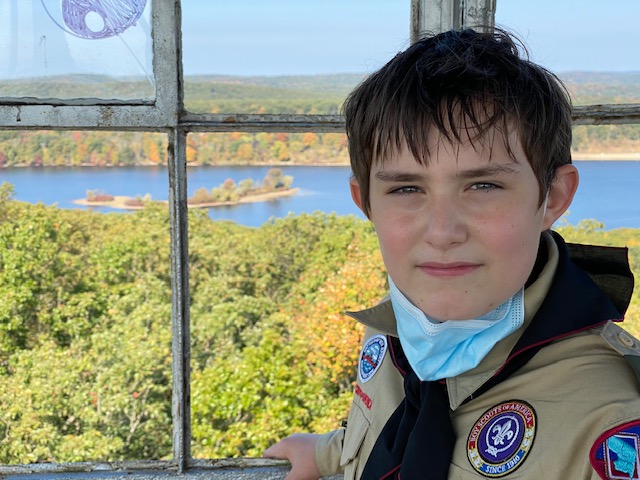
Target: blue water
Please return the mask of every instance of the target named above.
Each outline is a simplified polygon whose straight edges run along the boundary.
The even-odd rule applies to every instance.
[[[75,199],[85,198],[87,190],[100,190],[113,195],[140,196],[150,193],[154,200],[166,200],[168,196],[168,172],[163,167],[131,167],[127,168],[25,168],[0,170],[0,182],[6,181],[14,185],[17,200],[55,204],[62,208],[90,208],[103,212],[116,211],[105,207],[82,207],[71,202]],[[348,187],[349,167],[326,167],[292,166],[282,168],[284,174],[294,176],[293,186],[300,189],[297,195],[268,202],[215,208],[208,210],[212,219],[230,220],[249,226],[259,226],[273,217],[283,217],[290,213],[334,212],[340,215],[351,214],[365,218],[351,200]],[[625,227],[640,228],[640,161],[579,161],[575,164],[579,168],[581,183],[566,220],[573,225],[584,219],[595,219],[604,223],[606,229]],[[200,187],[212,188],[231,178],[238,182],[249,177],[257,182],[261,181],[270,167],[189,167],[188,172],[188,185],[189,197]]]

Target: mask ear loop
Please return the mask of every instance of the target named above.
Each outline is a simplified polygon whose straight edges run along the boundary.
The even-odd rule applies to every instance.
[[[542,209],[542,218],[544,219],[546,215],[548,201],[549,193],[547,192],[544,199],[543,203],[540,208]]]

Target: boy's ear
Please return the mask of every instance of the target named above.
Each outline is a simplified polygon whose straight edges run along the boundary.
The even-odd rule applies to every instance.
[[[358,182],[355,178],[351,178],[349,182],[351,195],[352,199],[358,208],[364,213],[360,186]]]
[[[578,186],[579,180],[578,172],[575,166],[571,164],[559,166],[556,172],[556,176],[549,190],[546,201],[546,207],[544,215],[543,229],[548,230],[559,217],[567,210],[571,203]]]

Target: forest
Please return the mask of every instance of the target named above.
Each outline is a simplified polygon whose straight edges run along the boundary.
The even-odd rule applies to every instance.
[[[171,458],[171,292],[167,206],[151,204],[138,212],[102,214],[13,201],[11,184],[0,185],[0,417],[0,463],[20,463]],[[383,296],[387,285],[373,230],[368,222],[352,217],[321,214],[290,216],[253,228],[210,219],[204,210],[189,211],[190,265],[192,451],[195,457],[258,456],[270,443],[294,431],[325,431],[336,428],[346,416],[352,392],[362,327],[343,313],[371,305]],[[558,229],[569,241],[628,246],[635,276],[640,270],[640,229],[605,230],[594,220]],[[625,326],[636,334],[640,333],[640,294],[636,288]]]
[[[240,113],[263,114],[287,113],[304,114],[339,114],[344,97],[364,76],[355,74],[333,75],[269,77],[227,77],[221,76],[187,77],[185,81],[185,108],[197,113]],[[0,167],[33,166],[118,166],[166,164],[166,139],[164,135],[145,132],[47,131],[28,132],[0,131]],[[346,135],[339,133],[260,133],[231,132],[210,134],[192,134],[188,135],[187,162],[192,165],[269,164],[348,164]],[[640,73],[569,72],[562,76],[575,104],[624,103],[640,102]],[[574,128],[573,152],[575,157],[618,154],[640,154],[640,125],[578,126]],[[43,95],[53,96],[64,93],[73,79],[43,86]],[[75,78],[81,88],[81,82],[101,81],[106,92],[112,92],[117,99],[119,85],[110,85],[106,79]]]

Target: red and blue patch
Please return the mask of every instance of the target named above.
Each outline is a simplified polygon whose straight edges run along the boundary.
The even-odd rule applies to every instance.
[[[365,383],[370,380],[379,368],[383,360],[387,347],[387,338],[383,335],[374,335],[366,341],[361,352],[359,361],[358,372],[359,378],[362,383]]]
[[[603,480],[640,480],[640,419],[609,430],[600,436],[594,444],[590,453],[590,460],[593,467]]]

